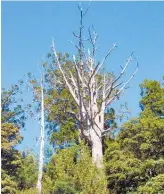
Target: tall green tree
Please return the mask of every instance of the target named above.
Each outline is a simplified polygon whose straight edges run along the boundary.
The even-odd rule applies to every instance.
[[[123,125],[121,131],[118,136],[116,140],[107,141],[108,147],[105,154],[106,168],[108,176],[108,187],[113,193],[154,193],[152,194],[164,192],[164,185],[161,180],[163,176],[164,170],[164,121],[163,117],[164,103],[164,88],[156,81],[146,80],[140,85],[141,89],[141,94],[142,98],[140,104],[142,111],[139,117],[132,119]],[[153,188],[151,192],[150,192],[151,188]]]
[[[2,193],[7,194],[13,193],[12,194],[16,193],[17,183],[16,183],[18,172],[18,170],[21,164],[21,156],[20,152],[14,147],[17,145],[22,141],[22,138],[20,134],[20,128],[24,126],[24,124],[25,116],[21,106],[16,104],[16,96],[19,92],[19,86],[15,85],[8,90],[2,89],[2,98],[1,103],[2,107],[1,112],[2,110],[1,125],[1,153],[2,161],[1,159],[2,165]]]

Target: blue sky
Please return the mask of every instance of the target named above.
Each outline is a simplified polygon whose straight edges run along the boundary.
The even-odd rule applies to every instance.
[[[115,103],[116,108],[121,103],[127,102],[129,107],[132,111],[131,116],[137,116],[140,110],[138,104],[140,97],[140,92],[139,85],[145,78],[154,79],[161,81],[164,70],[164,2],[92,2],[89,11],[84,20],[85,30],[87,32],[88,27],[93,24],[99,36],[98,41],[99,49],[97,53],[97,59],[101,60],[113,43],[118,42],[118,47],[104,65],[107,71],[114,71],[117,75],[120,71],[120,65],[124,64],[127,57],[135,50],[135,55],[140,67],[138,72],[134,79],[130,84],[130,88],[126,90],[120,102]],[[20,79],[24,79],[24,75],[28,72],[33,72],[39,79],[39,71],[37,65],[38,61],[42,62],[42,56],[50,51],[51,38],[54,37],[57,50],[63,52],[68,52],[72,54],[76,52],[75,48],[69,43],[69,39],[74,41],[72,31],[78,31],[79,21],[79,12],[77,8],[77,2],[2,2],[2,86],[6,88],[15,83]],[[24,138],[21,148],[31,147],[36,143],[32,138],[39,135],[39,124],[31,120],[27,122],[26,131],[23,132]],[[136,66],[135,62],[129,66],[128,71],[124,78],[127,78],[132,73]],[[84,9],[87,7],[87,2],[82,2]]]

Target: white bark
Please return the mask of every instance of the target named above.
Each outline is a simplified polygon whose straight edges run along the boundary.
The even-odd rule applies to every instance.
[[[42,176],[43,172],[44,158],[44,125],[45,127],[44,122],[44,93],[43,89],[44,91],[43,84],[44,84],[43,79],[44,79],[42,76],[41,87],[41,122],[40,137],[40,150],[39,163],[38,178],[37,184],[38,194],[41,194],[42,192]]]
[[[102,139],[101,134],[102,136],[101,131],[103,130],[102,126],[103,120],[99,120],[98,116],[97,115],[95,123],[92,127],[91,131],[90,132],[92,144],[92,156],[93,162],[98,166],[96,167],[101,168],[103,163],[103,150]]]
[[[93,163],[95,163],[98,168],[101,168],[103,164],[103,151],[102,147],[103,149],[102,140],[103,139],[99,138],[95,133],[92,137],[92,153]]]

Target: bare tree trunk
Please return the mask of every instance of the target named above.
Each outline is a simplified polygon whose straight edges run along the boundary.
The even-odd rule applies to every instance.
[[[44,156],[44,100],[43,85],[43,80],[42,78],[41,85],[41,127],[40,142],[40,151],[39,164],[38,179],[37,185],[38,193],[39,194],[43,193],[42,192],[42,176],[43,172]]]
[[[101,137],[98,136],[96,132],[92,129],[91,137],[92,143],[92,155],[93,163],[96,164],[97,167],[100,168],[102,167],[103,163],[103,150],[102,141]],[[97,132],[97,128],[99,127],[95,126],[94,127]]]

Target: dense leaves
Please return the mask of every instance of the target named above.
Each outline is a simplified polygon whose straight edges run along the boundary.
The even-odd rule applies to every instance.
[[[90,193],[91,194],[108,193],[107,189],[106,188],[106,180],[105,175],[103,171],[103,169],[97,169],[95,165],[92,163],[92,159],[90,155],[90,151],[88,147],[81,143],[78,147],[77,145],[59,151],[57,154],[52,157],[51,161],[48,165],[47,167],[47,171],[45,179],[46,185],[50,184],[49,185],[50,192],[54,193],[55,194],[64,194],[62,193],[69,194],[81,194],[86,194]]]
[[[31,153],[26,154],[28,155],[22,156],[21,162],[21,166],[18,171],[19,175],[17,178],[18,184],[19,189],[26,189],[31,188],[36,186],[38,170],[37,168],[37,164],[36,157]]]
[[[21,156],[19,151],[15,149],[15,146],[21,142],[22,138],[20,134],[20,127],[25,125],[24,124],[24,120],[25,118],[23,114],[23,111],[20,105],[15,105],[14,107],[14,103],[16,103],[15,96],[19,91],[19,90],[18,85],[14,86],[9,90],[2,90],[2,116],[1,123],[2,121],[1,130],[1,153],[2,161],[1,159],[2,165],[2,193],[7,194],[14,193],[12,194],[16,193],[17,184],[16,182],[16,178],[18,175],[18,170],[21,165]]]
[[[143,108],[141,113],[139,117],[132,119],[123,125],[121,131],[116,140],[107,141],[108,147],[105,153],[106,169],[108,176],[108,188],[114,193],[164,193],[164,186],[161,180],[163,176],[164,170],[164,122],[163,118],[164,98],[164,90],[157,81],[151,81],[145,80],[143,84],[140,85],[142,92],[142,98],[140,102]]]

